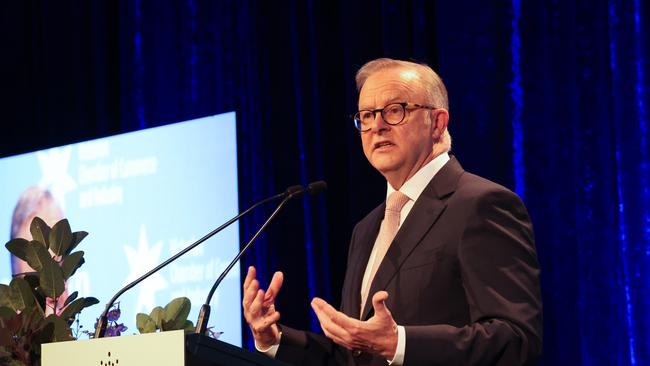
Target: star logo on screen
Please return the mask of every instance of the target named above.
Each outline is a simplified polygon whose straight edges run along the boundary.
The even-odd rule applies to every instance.
[[[61,148],[56,148],[50,149],[45,152],[38,152],[37,157],[41,169],[42,175],[41,179],[38,185],[43,188],[49,189],[55,199],[60,205],[62,209],[65,209],[65,195],[70,192],[76,189],[77,185],[73,178],[69,175],[68,170],[72,150],[72,146]]]
[[[145,226],[141,224],[137,249],[130,246],[124,246],[124,250],[126,255],[129,267],[129,274],[123,285],[126,285],[144,274],[159,264],[160,257],[162,249],[162,240],[151,246],[149,245]],[[140,284],[138,298],[135,311],[148,313],[156,307],[156,292],[167,288],[167,283],[163,276],[159,272],[152,275]]]

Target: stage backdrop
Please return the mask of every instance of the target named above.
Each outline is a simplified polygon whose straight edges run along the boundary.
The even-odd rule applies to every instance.
[[[0,193],[0,234],[3,244],[10,239],[10,228],[21,223],[22,218],[13,215],[18,200],[48,189],[53,200],[35,207],[33,202],[24,200],[19,210],[40,216],[57,206],[69,221],[73,231],[85,230],[90,234],[78,248],[83,251],[86,262],[67,283],[68,294],[78,291],[80,297],[94,296],[100,301],[99,305],[82,312],[72,328],[79,338],[87,338],[83,331],[95,332],[94,324],[108,302],[120,289],[135,280],[234,216],[238,214],[237,176],[236,115],[232,112],[44,150],[0,159],[0,175],[7,178]],[[165,306],[172,298],[187,297],[193,304],[188,319],[196,323],[199,311],[216,279],[239,251],[239,231],[236,223],[142,282],[117,299],[121,312],[120,323],[128,327],[126,334],[138,333],[136,326],[136,313],[149,313],[157,306]],[[215,332],[222,332],[220,339],[235,345],[242,345],[241,327],[240,271],[231,271],[224,279],[212,301],[212,315],[209,324]],[[12,275],[8,250],[0,249],[0,282],[8,285]]]
[[[237,114],[240,208],[295,183],[325,178],[331,187],[325,196],[293,203],[243,262],[259,266],[264,283],[276,269],[285,271],[286,282],[277,304],[287,324],[318,330],[309,308],[310,297],[318,294],[336,304],[339,300],[349,236],[354,223],[383,199],[385,186],[381,177],[369,167],[360,150],[359,137],[347,116],[357,110],[353,74],[365,61],[382,56],[412,59],[430,63],[447,82],[451,103],[451,129],[455,153],[467,170],[486,176],[513,189],[524,198],[534,221],[541,265],[544,306],[544,365],[641,365],[650,364],[650,209],[648,143],[650,16],[649,3],[640,0],[550,1],[314,1],[122,1],[103,2],[45,3],[29,1],[1,5],[2,128],[0,153],[6,155],[234,110]],[[240,226],[242,241],[250,236],[269,211],[262,209]]]

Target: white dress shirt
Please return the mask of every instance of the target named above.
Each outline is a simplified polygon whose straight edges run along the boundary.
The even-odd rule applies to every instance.
[[[409,201],[403,206],[400,212],[400,218],[398,226],[398,230],[407,217],[415,203],[423,191],[437,173],[450,159],[449,155],[445,152],[435,158],[420,169],[400,187],[399,191],[409,197]],[[404,360],[406,345],[406,339],[405,330],[403,326],[398,325],[398,341],[396,353],[393,359],[388,361],[388,365],[401,366]],[[362,282],[362,293],[371,285],[369,277],[371,270],[371,265],[367,265]],[[369,264],[374,262],[378,246],[376,241],[369,259]],[[387,191],[386,198],[396,190],[387,182]],[[369,302],[373,294],[368,294]]]

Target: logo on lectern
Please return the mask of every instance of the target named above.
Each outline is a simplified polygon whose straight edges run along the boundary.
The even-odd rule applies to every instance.
[[[102,366],[114,366],[119,365],[119,359],[111,360],[111,353],[109,350],[108,355],[108,359],[106,360],[100,360],[99,365]]]

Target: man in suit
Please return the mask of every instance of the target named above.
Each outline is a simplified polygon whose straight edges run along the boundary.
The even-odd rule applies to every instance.
[[[243,313],[251,329],[259,351],[296,365],[468,365],[533,365],[541,353],[542,331],[539,271],[531,224],[527,211],[518,196],[502,186],[464,171],[458,161],[449,154],[451,138],[447,129],[449,118],[446,88],[436,73],[426,65],[388,59],[378,59],[365,64],[356,75],[359,94],[359,111],[355,116],[355,126],[359,129],[365,157],[387,179],[387,200],[358,223],[352,234],[340,311],[318,298],[312,299],[312,307],[318,317],[325,336],[297,330],[277,324],[280,316],[273,303],[282,285],[283,275],[277,271],[266,291],[259,288],[254,268],[250,267],[244,283]]]

